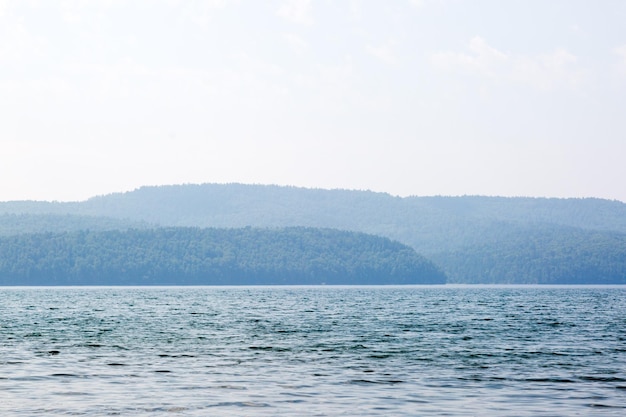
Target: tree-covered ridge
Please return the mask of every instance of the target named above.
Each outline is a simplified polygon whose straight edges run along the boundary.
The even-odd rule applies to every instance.
[[[4,236],[29,233],[54,232],[63,232],[85,230],[99,231],[110,230],[124,230],[132,228],[136,229],[149,227],[148,223],[137,221],[131,221],[117,218],[98,216],[100,217],[68,214],[0,214],[0,236]]]
[[[429,261],[415,253],[412,248],[385,238],[358,233],[324,229],[302,228],[268,229],[245,228],[241,229],[160,228],[143,230],[23,234],[0,238],[0,283],[4,285],[193,285],[316,284],[425,284],[445,282],[445,275]]]
[[[613,240],[613,234],[626,233],[626,203],[597,199],[516,198],[467,196],[461,197],[395,197],[388,194],[365,191],[310,189],[264,185],[222,184],[190,185],[143,187],[134,191],[95,197],[86,201],[69,203],[24,201],[0,203],[0,213],[30,213],[34,216],[77,215],[84,219],[91,218],[99,226],[89,227],[82,220],[85,229],[98,230],[108,222],[102,216],[121,221],[120,229],[127,229],[122,225],[134,222],[169,227],[285,227],[298,226],[347,230],[383,236],[409,245],[419,253],[436,262],[448,275],[448,282],[513,282],[528,283],[556,281],[574,283],[585,277],[585,283],[600,283],[609,278],[606,271],[619,271],[626,247],[622,240]],[[552,242],[540,256],[528,250],[535,236],[543,236],[540,240]],[[42,223],[40,231],[61,231],[64,222]],[[594,239],[572,238],[572,233],[582,236],[594,235]],[[66,230],[78,230],[71,222],[65,222]],[[609,250],[600,250],[609,242],[615,246]],[[567,258],[566,253],[582,254],[573,259]],[[608,242],[589,247],[591,241]],[[605,255],[614,252],[618,255],[612,258]],[[611,272],[610,279],[615,280],[615,273]],[[590,271],[597,271],[600,275],[594,276]]]
[[[483,242],[456,250],[433,255],[431,259],[444,266],[450,282],[465,283],[530,284],[626,284],[626,233],[591,231],[574,228],[550,227],[540,228],[528,229],[523,233],[510,234],[508,238]]]
[[[95,197],[82,202],[46,202],[26,201],[0,202],[0,213],[41,214],[74,214],[90,216],[102,216],[153,223],[163,226],[241,227],[249,225],[265,227],[297,226],[328,227],[362,231],[389,236],[406,227],[414,231],[445,231],[447,225],[481,222],[543,223],[597,230],[620,231],[626,233],[626,203],[592,198],[578,199],[461,196],[463,197],[395,197],[388,194],[367,191],[312,189],[266,185],[224,184],[188,184],[180,185],[142,187],[134,191]],[[412,238],[420,245],[418,236]]]

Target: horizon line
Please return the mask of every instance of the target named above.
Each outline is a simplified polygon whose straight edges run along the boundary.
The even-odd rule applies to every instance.
[[[133,193],[146,188],[184,187],[189,186],[231,186],[264,187],[291,188],[304,190],[361,192],[366,193],[381,194],[396,198],[499,198],[522,199],[547,199],[570,200],[583,200],[587,199],[617,202],[625,204],[626,201],[615,198],[609,198],[593,196],[574,196],[562,197],[542,195],[514,195],[492,194],[433,194],[429,195],[409,194],[405,195],[395,194],[385,191],[366,189],[335,187],[330,188],[310,186],[305,186],[289,184],[265,183],[247,183],[234,181],[232,182],[211,182],[193,183],[189,182],[181,183],[159,184],[147,184],[131,189],[93,195],[82,199],[53,200],[43,199],[24,199],[2,200],[0,203],[23,203],[27,202],[48,203],[82,203],[94,199],[116,195]]]

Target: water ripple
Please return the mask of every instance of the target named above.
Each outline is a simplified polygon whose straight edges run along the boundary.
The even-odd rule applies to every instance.
[[[330,287],[241,287],[229,288],[0,288],[0,415],[22,416],[101,415],[268,415],[482,415],[487,416],[624,415],[626,400],[626,290],[622,288],[578,288]]]

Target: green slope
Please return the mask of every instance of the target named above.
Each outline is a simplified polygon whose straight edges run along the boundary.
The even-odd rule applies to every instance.
[[[6,236],[27,233],[50,232],[60,232],[86,230],[98,231],[111,230],[123,230],[133,228],[137,229],[150,227],[147,223],[139,221],[132,221],[101,216],[88,216],[68,214],[0,214],[0,236]]]
[[[142,230],[24,234],[0,238],[0,285],[172,285],[337,284],[428,284],[445,282],[445,275],[429,261],[415,253],[412,248],[385,238],[353,232],[344,232],[328,229],[292,228],[271,230],[250,228],[240,229],[160,228]]]
[[[537,271],[548,271],[565,258],[552,249],[533,261],[542,265],[540,269],[527,269],[528,256],[519,256],[532,235],[545,235],[564,251],[569,249],[569,231],[576,229],[578,234],[592,232],[596,238],[610,243],[614,233],[626,233],[626,203],[597,199],[510,198],[494,197],[395,197],[387,194],[363,191],[309,189],[263,185],[223,184],[204,184],[154,187],[143,187],[135,191],[96,197],[83,202],[66,203],[10,202],[0,204],[0,213],[50,213],[105,217],[170,226],[219,227],[277,227],[298,226],[321,227],[363,232],[387,237],[409,245],[418,252],[434,259],[450,276],[452,281],[465,282],[504,280],[493,273],[497,266],[521,274],[517,279],[527,283],[538,281]],[[585,272],[589,283],[609,279],[603,271],[619,271],[620,257],[603,257],[600,251],[587,250],[583,240],[574,240],[575,250],[586,255],[577,259],[577,269],[572,271],[572,279],[586,271],[591,271],[594,264],[601,263],[597,278]],[[472,272],[459,268],[460,259],[479,268]],[[500,254],[497,258],[483,255],[489,251]],[[617,250],[622,251],[622,241],[617,241]]]
[[[431,255],[430,259],[443,266],[449,278],[449,282],[466,283],[533,284],[626,284],[626,233],[594,231],[556,226],[542,228],[526,228],[501,239],[479,242],[475,245]]]

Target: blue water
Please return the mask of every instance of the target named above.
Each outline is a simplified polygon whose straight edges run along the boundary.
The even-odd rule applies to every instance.
[[[116,288],[0,288],[0,416],[66,415],[181,416],[238,415],[398,416],[403,415],[551,416],[626,415],[626,288],[622,287],[274,287]]]

